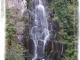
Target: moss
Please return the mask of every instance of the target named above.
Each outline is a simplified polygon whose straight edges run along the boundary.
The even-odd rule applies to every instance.
[[[52,17],[52,21],[58,21],[59,20],[57,16],[53,18]]]
[[[6,16],[7,20],[8,18],[12,18],[11,17],[13,13],[12,13],[11,9],[6,9]]]
[[[31,7],[30,0],[28,0],[27,3],[27,8],[30,9]]]
[[[14,36],[15,32],[15,27],[10,25],[11,24],[6,24],[6,40],[10,41],[10,39],[11,41]]]
[[[10,47],[6,46],[6,53],[5,60],[25,60],[24,56],[25,58],[24,53],[25,51],[23,46],[17,41],[13,41],[11,42],[12,44]]]
[[[53,11],[54,11],[54,7],[53,3],[51,3],[50,10]]]

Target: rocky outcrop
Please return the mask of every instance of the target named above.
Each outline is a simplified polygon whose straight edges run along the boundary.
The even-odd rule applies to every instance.
[[[16,34],[15,34],[17,38],[17,40],[21,41],[24,40],[25,34],[24,35],[26,28],[25,21],[28,19],[22,20],[22,17],[25,15],[23,15],[26,10],[27,10],[27,5],[26,7],[27,1],[25,0],[8,0],[8,4],[7,5],[9,10],[10,8],[11,12],[9,13],[12,13],[12,17],[9,19],[9,23],[14,26],[15,26],[15,28]]]
[[[8,0],[8,6],[11,10],[11,8],[18,9],[20,11],[16,11],[19,13],[17,14],[22,16],[27,7],[26,8],[27,1],[25,0]]]
[[[12,14],[11,18],[9,19],[9,23],[14,26],[15,26],[15,28],[16,34],[15,34],[17,39],[15,39],[21,41],[25,48],[28,49],[29,54],[33,54],[32,55],[34,54],[33,49],[34,51],[34,44],[32,40],[30,39],[29,35],[29,33],[30,35],[29,30],[33,21],[32,20],[34,19],[33,14],[30,10],[33,8],[34,8],[34,0],[8,0],[8,4],[7,5],[10,10],[11,10]],[[60,26],[58,21],[52,21],[52,18],[54,18],[56,14],[54,11],[54,13],[50,12],[49,8],[48,10],[49,7],[44,6],[46,7],[46,11],[48,12],[47,16],[48,20],[47,18],[49,25],[49,30],[50,30],[52,35],[51,35],[49,43],[48,41],[47,43],[45,51],[46,53],[45,57],[48,58],[46,57],[51,58],[53,58],[51,59],[57,60],[57,57],[59,60],[60,56],[63,56],[61,54],[63,54],[65,50],[65,45],[61,44],[58,40],[58,31],[60,30]],[[39,44],[38,49],[38,53],[39,51],[38,55],[40,55],[42,57],[43,56],[42,53],[40,53],[42,49],[40,48],[44,46],[41,44],[43,44],[40,40],[38,43],[39,43],[38,46]],[[60,52],[60,55],[58,57],[58,52]],[[28,60],[26,59],[31,60],[31,56],[30,58],[25,59]],[[48,0],[49,2],[52,0]],[[27,9],[28,6],[29,9]],[[30,4],[32,5],[29,5]]]

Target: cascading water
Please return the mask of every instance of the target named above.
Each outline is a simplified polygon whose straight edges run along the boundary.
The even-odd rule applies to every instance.
[[[49,39],[50,33],[49,35],[48,24],[46,14],[47,13],[44,6],[42,2],[42,0],[34,0],[35,2],[35,8],[33,10],[35,11],[33,12],[35,16],[33,23],[33,25],[31,29],[31,36],[34,43],[34,58],[33,56],[32,60],[41,59],[43,59],[43,57],[45,53],[44,49],[45,51],[45,46],[48,39]]]

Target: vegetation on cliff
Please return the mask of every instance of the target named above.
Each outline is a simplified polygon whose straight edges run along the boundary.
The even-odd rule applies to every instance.
[[[67,48],[65,52],[66,52],[65,56],[64,54],[62,60],[71,60],[69,59],[73,60],[77,60],[77,37],[78,39],[77,34],[77,30],[78,18],[77,20],[78,16],[77,14],[78,10],[77,12],[78,7],[78,3],[77,0],[54,0],[52,1],[51,2],[51,7],[52,5],[51,10],[53,13],[55,11],[57,15],[59,20],[60,20],[60,22],[61,26],[60,24],[61,28],[60,31],[58,33],[59,37],[58,35],[58,39],[62,44],[66,44],[67,46]]]
[[[52,15],[55,15],[53,17],[50,18],[52,19],[52,23],[59,23],[60,27],[58,31],[58,36],[57,39],[61,44],[66,45],[65,53],[63,55],[61,55],[61,60],[77,60],[77,39],[79,38],[77,37],[77,30],[78,30],[77,25],[78,24],[78,19],[77,19],[78,18],[78,15],[77,15],[78,14],[78,11],[77,11],[78,10],[78,3],[77,0],[46,0],[49,3],[49,6],[50,8],[49,8],[50,11],[49,13],[51,12]],[[27,55],[25,52],[27,52],[26,48],[24,47],[24,45],[26,46],[26,45],[28,45],[28,41],[31,38],[29,37],[29,27],[30,27],[29,22],[31,23],[32,22],[32,20],[26,20],[26,17],[27,15],[25,16],[23,15],[21,16],[21,15],[19,15],[20,14],[18,11],[21,11],[19,9],[14,8],[14,7],[10,8],[7,7],[7,9],[6,9],[6,55],[5,58],[6,60],[25,60],[25,57],[31,54],[29,54],[29,51]],[[24,28],[24,29],[27,29],[26,31],[28,32],[23,32],[22,34],[18,34],[16,33],[16,29],[18,29],[18,27],[22,28],[21,32],[23,30],[23,27],[25,26],[26,28]],[[50,45],[51,47],[50,48],[52,48],[52,51],[50,51],[50,53],[51,55],[54,55],[52,52],[55,52],[56,53],[54,50],[54,42],[51,42],[52,45]],[[30,4],[31,3],[31,0],[26,0],[27,1],[27,5],[26,5],[28,9],[31,9],[31,6],[32,4]],[[17,40],[19,38],[16,37],[17,35],[21,37],[20,39],[22,39],[24,43],[25,42],[26,43],[27,42],[27,44],[23,44],[20,41]],[[49,49],[48,49],[49,47],[47,47],[47,51],[46,54],[48,55],[49,54]],[[25,24],[22,27],[20,27],[21,25],[20,25],[21,22],[23,22],[24,21],[25,23],[22,23],[22,24]],[[58,54],[57,53],[58,57],[60,57],[60,52],[59,51],[57,51]],[[48,59],[51,60],[52,59],[53,60],[53,57],[55,57],[55,56],[53,56]],[[17,27],[17,28],[16,28],[16,24],[19,24],[20,26]],[[22,36],[24,35],[25,39],[22,39]],[[55,22],[56,20],[57,22]],[[25,33],[25,34],[23,34],[23,33]],[[17,22],[20,22],[20,23]],[[28,22],[28,21],[30,21]],[[26,25],[28,25],[26,26]],[[29,16],[30,17],[30,16]],[[24,17],[25,17],[25,18]],[[31,18],[30,18],[31,19]],[[54,36],[53,36],[54,37]],[[29,48],[29,47],[28,47]]]

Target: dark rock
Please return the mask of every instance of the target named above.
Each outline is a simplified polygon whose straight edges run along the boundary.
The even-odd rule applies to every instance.
[[[40,41],[38,41],[38,51],[37,49],[38,54],[38,58],[43,58],[44,54],[44,50],[45,46],[44,48],[44,42]]]
[[[52,27],[54,31],[58,32],[60,30],[60,26],[59,21],[53,21],[52,23]]]
[[[34,44],[33,40],[30,39],[26,41],[26,47],[29,51],[29,53],[33,55],[34,53]]]
[[[47,55],[50,55],[50,53],[53,49],[52,48],[52,42],[51,41],[47,42],[47,43],[45,51],[47,52]]]
[[[50,13],[50,17],[53,18],[54,16],[54,15],[51,11]]]

